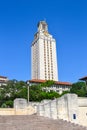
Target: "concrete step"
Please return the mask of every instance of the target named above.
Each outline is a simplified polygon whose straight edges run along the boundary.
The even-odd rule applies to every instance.
[[[28,116],[30,115],[18,116],[19,115],[15,116],[0,116],[0,130],[87,130],[87,128],[79,126],[80,125],[71,124],[73,123],[68,123],[67,121],[59,120],[60,119],[56,120],[50,119],[43,117],[41,117],[36,115],[32,115]]]

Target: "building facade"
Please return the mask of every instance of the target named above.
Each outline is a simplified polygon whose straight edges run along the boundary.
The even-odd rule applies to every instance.
[[[72,86],[73,85],[69,82],[65,82],[55,81],[53,85],[49,87],[44,87],[43,90],[44,91],[48,92],[53,91],[57,92],[57,93],[61,94],[65,91],[70,91],[70,89]],[[39,85],[46,82],[46,80],[41,80],[31,79],[33,80],[29,80],[29,83],[32,85]]]
[[[44,21],[40,21],[38,24],[38,30],[36,34],[34,35],[34,39],[32,43],[31,50],[32,56],[31,60],[32,58],[32,79],[38,79],[47,80],[51,80],[58,81],[58,76],[57,61],[56,46],[56,42],[54,38],[53,38],[51,34],[49,34],[48,30],[48,26],[46,22]]]
[[[4,76],[0,76],[0,86],[5,85],[7,85],[8,78]]]

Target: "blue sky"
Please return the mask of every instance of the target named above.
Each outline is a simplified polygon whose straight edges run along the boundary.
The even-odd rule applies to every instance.
[[[4,1],[0,1],[0,58],[0,75],[6,76],[10,79],[24,80],[31,79],[31,45],[34,35],[37,31],[37,25],[38,21],[46,19],[47,23],[48,23],[49,31],[53,36],[56,40],[57,50],[58,66],[58,70],[59,80],[62,81],[76,82],[80,78],[87,75],[87,0],[43,0],[45,1],[37,0],[38,1],[32,0],[2,0]]]

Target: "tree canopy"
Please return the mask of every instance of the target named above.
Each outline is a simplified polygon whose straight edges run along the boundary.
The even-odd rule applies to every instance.
[[[0,89],[0,107],[13,107],[13,102],[15,98],[23,98],[27,99],[28,95],[28,84],[27,86],[26,82],[23,81],[11,80],[9,82],[8,80],[7,86],[1,86]],[[43,83],[39,85],[34,85],[29,87],[29,97],[30,101],[40,101],[44,99],[53,99],[59,97],[59,94],[58,93],[53,91],[47,92],[43,91],[42,88],[45,87],[49,87],[55,82],[53,81],[48,81],[45,83]]]
[[[81,97],[85,97],[86,95],[86,86],[85,82],[76,82],[78,83],[74,83],[73,82],[72,87],[70,90],[71,93],[74,93]]]
[[[52,91],[48,92],[47,91],[43,91],[43,88],[52,86],[54,83],[54,81],[45,81],[47,82],[37,85],[33,85],[29,87],[29,100],[32,101],[40,101],[44,99],[52,99],[57,98],[67,93],[73,93],[77,94],[78,96],[83,97],[87,96],[86,93],[87,95],[86,90],[86,84],[83,82],[78,82],[73,84],[71,90],[70,88],[70,92],[69,91],[65,91],[60,95],[56,92]],[[23,98],[27,99],[28,97],[28,85],[23,81],[12,80],[8,81],[8,82],[6,86],[0,86],[0,107],[13,107],[13,103],[14,99],[19,98]]]

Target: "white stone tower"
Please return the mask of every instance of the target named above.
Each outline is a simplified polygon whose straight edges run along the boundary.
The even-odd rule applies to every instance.
[[[46,22],[44,21],[40,21],[37,26],[38,26],[38,30],[36,34],[34,36],[34,40],[33,40],[31,49],[32,55],[31,53],[32,57],[32,63],[31,61],[32,65],[32,79],[45,80],[51,80],[58,81],[58,73],[57,64],[56,43],[55,39],[52,37],[53,36],[49,34],[48,30],[48,26]]]

